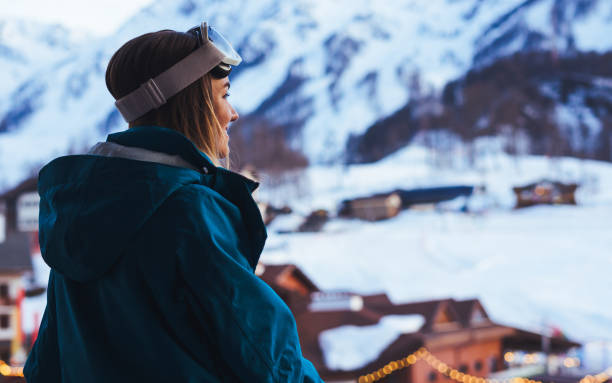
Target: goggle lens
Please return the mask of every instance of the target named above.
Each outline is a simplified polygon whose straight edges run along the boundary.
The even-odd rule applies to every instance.
[[[207,29],[208,40],[218,49],[224,54],[223,63],[234,66],[239,65],[242,59],[225,37],[212,27],[203,22],[200,26],[193,27],[187,32],[194,34],[198,39],[198,47],[203,46],[205,35],[204,30]]]

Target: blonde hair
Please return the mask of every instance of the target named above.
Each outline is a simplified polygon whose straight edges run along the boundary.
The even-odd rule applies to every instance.
[[[142,35],[127,42],[114,54],[109,62],[106,73],[106,86],[115,99],[119,99],[137,88],[143,83],[166,70],[197,48],[197,40],[191,34],[167,30]],[[214,112],[212,84],[212,79],[210,73],[190,85],[168,100],[167,103],[130,123],[129,127],[141,125],[158,125],[178,131],[194,143],[197,148],[207,155],[216,166],[221,166],[219,144],[223,139],[223,130]]]

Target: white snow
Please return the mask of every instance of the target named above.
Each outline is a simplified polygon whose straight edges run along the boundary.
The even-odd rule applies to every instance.
[[[37,285],[42,287],[47,286],[48,281],[50,272],[50,268],[45,262],[40,253],[32,254],[33,277],[34,281]]]
[[[305,221],[304,217],[298,214],[289,214],[285,215],[280,215],[274,218],[274,219],[268,227],[277,232],[286,232],[297,231],[298,227]]]
[[[612,341],[593,341],[585,344],[580,354],[581,364],[584,367],[583,370],[590,371],[603,371],[612,367]]]
[[[609,34],[603,31],[609,31],[610,20],[612,19],[612,2],[606,1],[597,1],[594,9],[589,15],[591,16],[578,19],[573,26],[573,31],[575,36],[576,44],[580,49],[597,51],[602,52],[610,51],[610,41]]]
[[[3,68],[0,72],[0,105],[5,102],[5,98],[27,79],[43,68],[52,66],[65,57],[89,37],[86,33],[71,30],[59,25],[46,24],[29,20],[8,17],[0,14],[0,64]]]
[[[424,318],[420,315],[415,315],[392,315],[383,317],[378,324],[369,326],[356,326],[350,325],[342,326],[321,332],[319,336],[319,341],[324,354],[325,365],[329,368],[335,370],[352,370],[363,366],[377,358],[379,354],[402,334],[415,333],[424,325]]]

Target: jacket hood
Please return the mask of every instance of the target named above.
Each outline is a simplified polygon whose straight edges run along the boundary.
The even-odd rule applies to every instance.
[[[40,203],[39,238],[43,257],[51,267],[70,279],[81,282],[96,279],[106,272],[120,258],[127,243],[170,195],[182,186],[192,183],[199,183],[202,175],[192,168],[202,169],[203,165],[216,172],[214,165],[183,136],[168,129],[156,127],[136,127],[124,132],[108,136],[108,141],[117,144],[145,149],[173,155],[180,155],[193,165],[191,169],[123,158],[94,155],[79,155],[56,158],[40,171],[38,188],[41,199]]]

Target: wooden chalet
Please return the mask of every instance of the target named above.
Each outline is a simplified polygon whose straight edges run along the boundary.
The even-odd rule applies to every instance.
[[[323,227],[329,220],[329,215],[327,211],[322,209],[319,209],[312,212],[304,221],[298,228],[298,232],[319,232]]]
[[[574,183],[567,184],[559,182],[547,180],[540,181],[519,187],[514,187],[513,190],[516,196],[516,208],[520,208],[543,204],[551,205],[562,204],[576,205],[575,193],[579,185]]]
[[[377,221],[394,217],[398,214],[402,206],[402,201],[397,193],[391,193],[389,194],[383,194],[343,201],[340,208],[339,213],[340,216],[345,217],[356,218],[369,221]]]
[[[378,194],[366,197],[345,200],[341,203],[338,214],[339,216],[349,218],[356,218],[371,221],[377,221],[394,217],[403,209],[411,208],[414,209],[432,209],[439,203],[452,200],[459,197],[470,197],[474,192],[475,188],[472,186],[444,186],[442,187],[420,188],[407,190],[399,189],[391,192]]]
[[[460,301],[447,299],[398,304],[392,303],[386,294],[368,295],[364,296],[347,292],[322,292],[302,273],[294,265],[280,265],[275,267],[288,277],[281,278],[269,278],[279,271],[270,270],[268,276],[261,275],[268,284],[278,292],[292,310],[297,323],[303,354],[312,362],[325,382],[356,382],[360,376],[376,371],[392,361],[402,359],[423,346],[442,361],[464,373],[484,377],[504,369],[504,354],[508,351],[520,351],[533,352],[542,350],[542,335],[492,322],[479,300],[473,299]],[[321,342],[327,331],[335,331],[341,328],[349,328],[352,334],[370,333],[389,318],[414,318],[422,319],[411,330],[398,332],[396,337],[385,344],[379,353],[360,365],[349,368],[335,368],[330,365],[329,349],[322,348]],[[448,382],[452,381],[424,363],[418,363],[395,372],[385,378],[383,382],[412,382],[417,383]],[[549,352],[562,353],[580,344],[561,338],[551,338]],[[285,299],[287,289],[310,293],[309,298],[303,295],[298,305],[294,305],[292,300]],[[351,345],[351,339],[340,342],[336,350],[342,354],[354,354],[356,350]],[[356,347],[364,347],[362,342],[355,342]],[[300,287],[296,286],[303,281],[304,285]],[[375,343],[367,341],[367,346]]]

